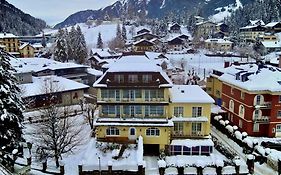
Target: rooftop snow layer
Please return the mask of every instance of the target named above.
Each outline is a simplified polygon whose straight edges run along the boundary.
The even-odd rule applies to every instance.
[[[214,100],[201,88],[197,85],[175,85],[170,89],[171,95],[171,102],[174,103],[214,103]]]

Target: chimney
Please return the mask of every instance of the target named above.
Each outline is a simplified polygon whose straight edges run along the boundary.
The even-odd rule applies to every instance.
[[[224,68],[226,68],[230,66],[230,62],[229,61],[225,61],[224,64]]]
[[[279,55],[279,63],[278,67],[281,68],[281,52]]]

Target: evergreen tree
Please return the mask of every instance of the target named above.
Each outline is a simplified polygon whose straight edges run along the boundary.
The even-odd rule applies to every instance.
[[[74,51],[76,43],[76,40],[77,32],[74,26],[72,26],[70,31],[67,36],[68,36],[67,39],[67,52],[68,58],[69,60],[73,60],[75,57]]]
[[[122,29],[122,36],[123,40],[127,40],[127,33],[126,28],[124,23],[123,22]]]
[[[116,37],[118,38],[122,38],[122,34],[119,22],[117,25],[116,32]]]
[[[97,48],[102,49],[103,47],[103,42],[101,37],[101,33],[99,31],[97,43]]]
[[[12,73],[14,71],[9,62],[10,60],[9,56],[5,52],[0,50],[0,79],[1,83],[0,94],[0,148],[0,163],[7,167],[9,162],[7,154],[11,153],[15,148],[18,148],[19,143],[22,139],[21,123],[23,120],[23,116],[22,112],[23,108],[23,104],[19,95],[20,89],[17,87],[16,82],[17,81],[15,77]],[[14,161],[11,165],[13,166]]]
[[[74,57],[76,62],[80,64],[81,64],[85,63],[87,56],[88,56],[86,43],[85,39],[80,27],[78,25],[76,29],[77,31],[77,35],[76,42],[74,42],[78,45],[75,46],[75,50],[74,51],[75,57]]]
[[[66,37],[65,33],[63,29],[59,29],[56,41],[56,43],[54,51],[55,60],[59,61],[64,62],[66,61],[68,57],[67,54],[67,46]]]

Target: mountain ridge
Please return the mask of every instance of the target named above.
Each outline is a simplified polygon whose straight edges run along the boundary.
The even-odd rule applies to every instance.
[[[33,35],[38,34],[47,26],[45,21],[42,20],[34,17],[28,14],[17,8],[13,5],[9,3],[5,0],[0,0],[0,16],[2,20],[0,20],[0,32],[3,32],[12,33],[16,35]]]

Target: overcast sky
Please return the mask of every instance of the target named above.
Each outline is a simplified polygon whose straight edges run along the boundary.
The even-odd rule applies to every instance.
[[[104,7],[111,4],[118,0],[7,0],[7,1],[23,11],[35,17],[40,18],[44,20],[50,25],[54,25],[60,22],[61,22],[70,15],[74,13],[82,10],[93,9],[98,9],[102,7]]]

